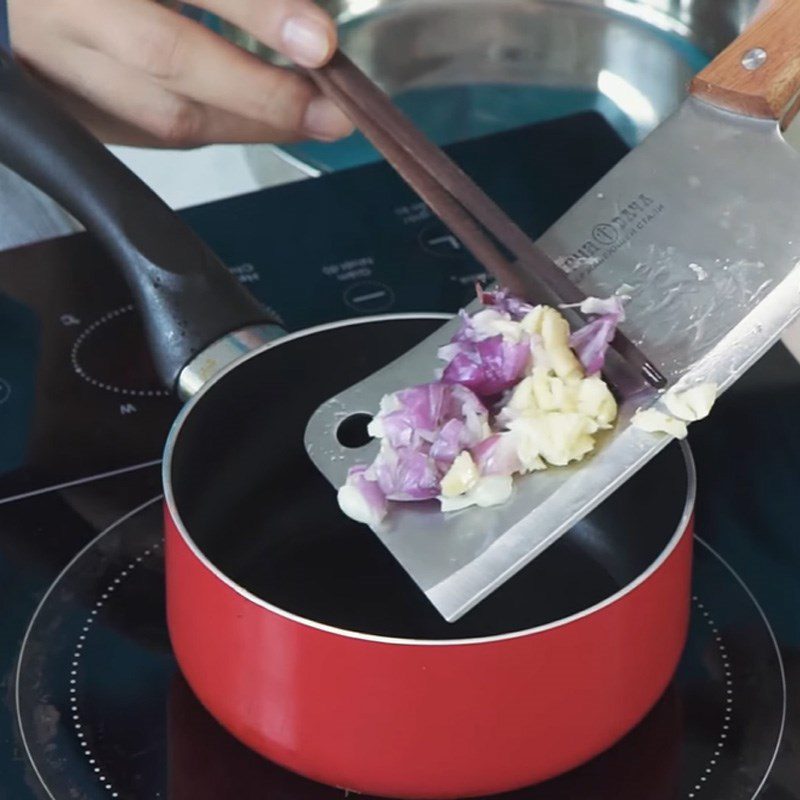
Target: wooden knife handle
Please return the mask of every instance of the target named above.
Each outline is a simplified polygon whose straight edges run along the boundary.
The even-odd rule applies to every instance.
[[[800,0],[773,0],[771,7],[746,30],[707,67],[694,78],[690,89],[693,95],[715,106],[750,117],[776,120],[785,128],[800,108]]]

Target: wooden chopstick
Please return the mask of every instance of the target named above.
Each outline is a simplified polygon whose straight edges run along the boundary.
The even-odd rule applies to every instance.
[[[563,306],[581,303],[587,297],[552,260],[439,148],[424,136],[376,85],[338,49],[327,65],[320,69],[308,71],[313,81],[349,115],[356,125],[404,179],[496,279],[513,293],[527,300],[557,307],[570,319],[574,329],[576,318],[582,324],[586,320],[576,309]],[[661,388],[667,384],[664,376],[625,335],[618,330],[612,345],[629,369],[637,371],[652,387]],[[610,374],[611,381],[619,386],[622,381]],[[514,257],[508,259],[497,243]],[[607,366],[616,373],[618,367]]]

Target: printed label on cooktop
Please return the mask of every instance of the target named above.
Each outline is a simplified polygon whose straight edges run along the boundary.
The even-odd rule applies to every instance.
[[[157,461],[179,404],[160,383],[153,369],[138,313],[115,267],[86,235],[75,235],[0,254],[0,486],[1,500]],[[375,164],[188,209],[180,213],[221,257],[242,284],[275,313],[287,330],[294,331],[329,321],[379,313],[456,310],[473,298],[475,281],[486,279],[485,272],[456,238],[386,164]],[[456,161],[531,235],[538,235],[625,154],[626,147],[598,114],[588,114],[458,144],[449,148]]]

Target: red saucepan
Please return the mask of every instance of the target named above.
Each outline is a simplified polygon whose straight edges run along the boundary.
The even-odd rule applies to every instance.
[[[175,422],[164,456],[168,624],[176,656],[189,685],[209,712],[236,737],[271,760],[327,784],[379,795],[434,798],[489,794],[529,784],[568,770],[609,747],[642,720],[667,687],[683,648],[688,621],[694,475],[688,449],[675,444],[512,580],[456,623],[446,624],[369,530],[342,517],[332,488],[313,467],[302,445],[307,417],[322,401],[390,361],[434,330],[442,319],[431,316],[388,316],[325,326],[282,338],[268,315],[177,217],[99,144],[56,110],[6,58],[1,61],[0,159],[60,201],[98,237],[124,270],[144,317],[156,365],[165,383],[191,397]]]

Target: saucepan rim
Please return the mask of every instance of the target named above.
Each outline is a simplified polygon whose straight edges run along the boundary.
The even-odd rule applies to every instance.
[[[696,469],[691,451],[686,441],[680,441],[687,477],[686,496],[681,516],[671,537],[655,559],[632,580],[604,600],[578,612],[545,624],[507,633],[461,639],[424,639],[386,636],[362,632],[323,623],[281,608],[247,590],[232,579],[210,560],[190,534],[179,512],[172,485],[173,456],[183,428],[189,416],[207,393],[231,372],[246,362],[281,344],[310,335],[352,325],[404,319],[452,319],[452,314],[429,312],[413,313],[381,314],[337,321],[310,327],[264,344],[233,362],[210,379],[183,407],[174,421],[167,438],[162,466],[162,477],[165,503],[171,519],[183,541],[203,567],[245,600],[288,621],[329,634],[375,643],[411,646],[459,646],[487,644],[521,638],[547,632],[587,618],[620,601],[654,575],[670,556],[684,536],[688,534],[696,496]]]

